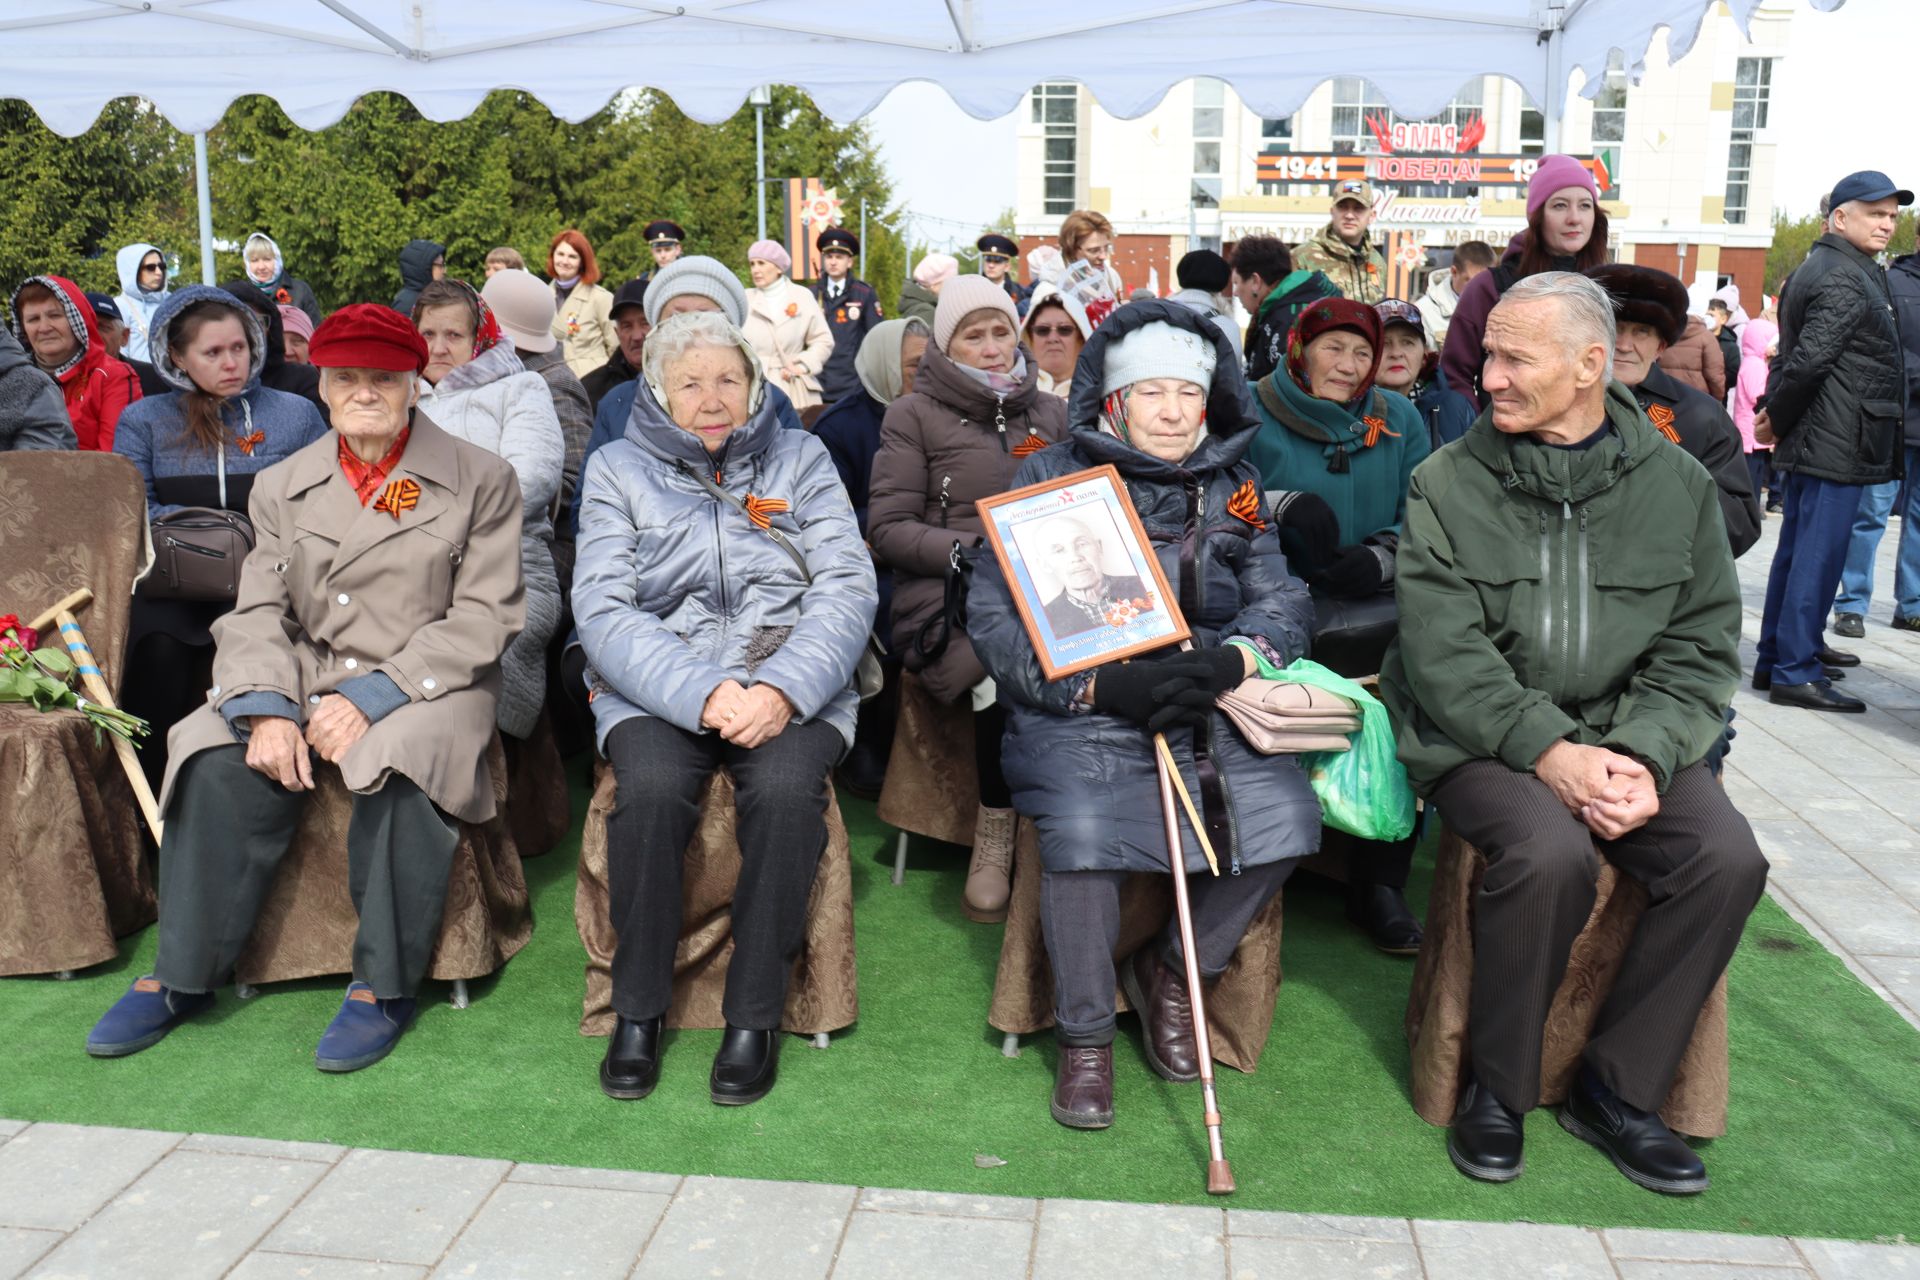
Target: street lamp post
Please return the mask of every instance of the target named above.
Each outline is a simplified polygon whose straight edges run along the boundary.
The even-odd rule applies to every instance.
[[[770,86],[762,85],[750,90],[748,101],[755,111],[756,149],[756,179],[758,239],[765,240],[767,236],[767,206],[764,131],[765,112],[771,101]]]

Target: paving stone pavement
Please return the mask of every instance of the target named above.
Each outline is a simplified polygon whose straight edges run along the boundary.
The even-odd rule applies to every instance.
[[[1920,1280],[1920,1247],[1742,1235],[1330,1216],[1203,1207],[1038,1200],[571,1168],[253,1139],[0,1120],[0,1278],[230,1277],[241,1280],[449,1277],[818,1278],[822,1280],[1150,1278],[1154,1280],[1528,1280]],[[1743,687],[1726,785],[1752,821],[1773,866],[1769,891],[1859,976],[1920,1028],[1920,636],[1891,631],[1886,604],[1876,605],[1866,641],[1842,642],[1866,659],[1845,684],[1874,706],[1867,716],[1830,716],[1776,707]],[[1777,519],[1740,567],[1747,601],[1748,670]],[[1880,584],[1890,586],[1896,521],[1881,552]]]

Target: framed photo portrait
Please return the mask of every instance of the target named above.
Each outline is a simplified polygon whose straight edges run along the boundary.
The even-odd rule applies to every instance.
[[[1108,464],[981,500],[977,505],[1043,671],[1050,680],[1186,640],[1190,633],[1116,469]]]

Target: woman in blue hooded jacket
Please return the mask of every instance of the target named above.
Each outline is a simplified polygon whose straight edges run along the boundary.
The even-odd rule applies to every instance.
[[[1319,841],[1321,808],[1293,757],[1257,755],[1212,703],[1254,670],[1253,649],[1282,667],[1306,653],[1313,612],[1305,587],[1290,573],[1247,451],[1257,426],[1232,343],[1210,322],[1177,302],[1145,300],[1119,308],[1092,334],[1073,376],[1069,439],[1028,457],[1012,480],[1016,488],[1108,464],[1115,466],[1192,633],[1193,652],[1167,651],[1058,680],[1045,678],[996,558],[977,552],[968,606],[969,634],[1008,711],[1001,760],[1015,809],[1037,828],[1042,865],[1041,920],[1054,977],[1056,1036],[1061,1045],[1051,1112],[1066,1127],[1104,1128],[1113,1120],[1114,953],[1119,941],[1121,885],[1129,872],[1165,872],[1168,858],[1151,734],[1162,729],[1189,791],[1203,807],[1222,872],[1216,879],[1190,834],[1181,852],[1191,886],[1197,964],[1206,979],[1224,973],[1247,927]],[[1168,929],[1122,964],[1121,977],[1144,1024],[1149,1066],[1169,1081],[1193,1081],[1199,1074],[1177,930]]]
[[[245,514],[254,476],[327,433],[319,410],[304,398],[259,385],[268,354],[266,330],[255,311],[224,290],[192,284],[171,294],[154,314],[149,349],[156,372],[176,390],[136,401],[120,414],[113,450],[131,461],[145,480],[150,520],[187,507],[216,507]],[[209,682],[213,622],[232,607],[230,603],[157,599],[137,593],[131,615],[123,691],[129,710],[148,719],[154,729],[140,749],[143,765],[156,783],[165,768],[166,730],[200,703]]]
[[[149,342],[155,313],[169,296],[170,273],[164,252],[157,245],[141,242],[124,246],[116,252],[116,265],[121,291],[114,300],[128,329],[125,351],[132,359],[144,362],[149,359]]]

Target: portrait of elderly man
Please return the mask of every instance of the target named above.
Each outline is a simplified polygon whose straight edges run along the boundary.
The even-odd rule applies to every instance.
[[[1507,1182],[1523,1172],[1523,1117],[1540,1099],[1542,1027],[1594,898],[1599,855],[1647,889],[1650,901],[1594,1025],[1560,1121],[1640,1186],[1669,1193],[1696,1193],[1709,1185],[1703,1163],[1657,1116],[1702,1007],[1731,957],[1769,869],[1749,827],[1703,765],[1737,681],[1741,599],[1712,476],[1691,455],[1665,441],[1613,373],[1614,308],[1605,290],[1586,276],[1547,271],[1514,285],[1491,312],[1484,332],[1486,409],[1458,444],[1436,453],[1414,473],[1396,568],[1401,630],[1383,665],[1381,687],[1413,785],[1487,861],[1474,902],[1474,973],[1469,1005],[1470,1075],[1447,1146],[1455,1166],[1472,1178]]]
[[[332,314],[315,332],[310,346],[334,430],[258,476],[249,501],[257,543],[244,564],[235,608],[212,625],[215,649],[210,699],[173,728],[160,804],[167,820],[159,860],[160,919],[154,973],[140,978],[91,1030],[86,1049],[97,1057],[123,1056],[151,1047],[181,1022],[207,1010],[232,973],[294,835],[320,760],[338,767],[353,796],[347,843],[351,900],[360,918],[345,1001],[315,1049],[319,1070],[346,1073],[385,1057],[410,1023],[438,934],[460,821],[485,822],[496,809],[486,765],[500,689],[500,658],[525,621],[519,485],[506,460],[451,436],[414,409],[428,348],[404,316],[382,306],[355,303]]]
[[[1037,546],[1045,568],[1062,584],[1063,590],[1043,605],[1050,625],[1057,639],[1080,634],[1106,624],[1113,603],[1145,597],[1147,589],[1136,575],[1109,575],[1103,570],[1104,543],[1082,518],[1063,515],[1046,519],[1038,531]]]

